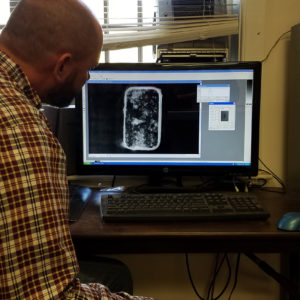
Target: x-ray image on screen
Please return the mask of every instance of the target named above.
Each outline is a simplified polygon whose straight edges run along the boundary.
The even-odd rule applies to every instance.
[[[89,134],[89,149],[90,153],[135,153],[156,154],[160,153],[185,154],[198,154],[199,150],[199,137],[198,133],[199,123],[199,104],[196,100],[197,84],[184,84],[178,85],[172,84],[156,83],[155,85],[137,84],[89,84],[88,90],[89,94],[88,110],[89,122],[88,132]]]
[[[162,93],[159,88],[146,86],[145,87],[137,86],[135,87],[130,87],[126,89],[124,97],[123,120],[124,120],[123,127],[123,141],[122,145],[126,148],[132,150],[140,150],[149,151],[157,149],[159,146],[161,141],[161,137]]]

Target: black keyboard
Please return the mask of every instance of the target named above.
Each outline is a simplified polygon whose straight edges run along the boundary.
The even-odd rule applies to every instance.
[[[121,221],[183,221],[196,220],[200,221],[237,220],[251,220],[253,219],[264,220],[269,217],[269,213],[260,205],[256,196],[250,193],[171,193],[143,194],[125,193],[105,195],[101,195],[101,203],[100,210],[101,216],[104,221],[110,221],[114,222]]]

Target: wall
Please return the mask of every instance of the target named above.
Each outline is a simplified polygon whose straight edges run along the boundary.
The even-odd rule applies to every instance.
[[[120,259],[130,267],[134,281],[134,295],[152,296],[157,300],[195,300],[199,299],[194,293],[187,274],[184,254],[157,254],[153,255],[147,254],[132,254],[128,255],[116,255],[111,257]],[[280,292],[278,284],[264,273],[246,257],[242,254],[240,265],[237,286],[230,300],[279,300],[279,296]],[[190,267],[194,282],[202,299],[206,297],[215,263],[215,254],[190,254]],[[225,285],[228,274],[228,270],[225,263],[215,284],[215,298],[219,294]],[[220,300],[227,300],[234,281],[236,254],[230,254],[231,268],[231,280],[228,288]],[[258,256],[263,259],[278,270],[279,260],[279,256],[275,254],[262,254]]]
[[[267,166],[271,168],[280,178],[285,179],[286,153],[286,136],[287,118],[286,113],[287,91],[288,93],[287,84],[288,51],[290,34],[285,34],[270,54],[268,58],[263,64],[261,103],[260,149],[260,157]],[[284,1],[276,0],[244,0],[242,35],[242,45],[241,58],[244,60],[263,60],[277,40],[282,34],[290,30],[292,26],[300,22],[300,0],[288,0]],[[277,185],[276,181],[272,181],[270,185]]]
[[[269,57],[263,64],[260,139],[260,158],[280,177],[284,179],[285,165],[286,124],[287,72],[288,47],[289,43],[289,34],[287,34],[272,51]],[[241,59],[246,60],[263,60],[282,33],[289,31],[292,26],[300,22],[300,0],[242,0],[242,26],[241,30],[242,36]],[[154,296],[158,300],[193,300],[199,299],[193,292],[185,267],[184,254],[158,254],[154,255],[141,254],[137,255],[122,255],[114,256],[127,263],[133,274],[135,285],[135,294]],[[242,256],[237,288],[230,300],[276,300],[281,298],[278,284],[266,275],[244,256]],[[202,297],[206,295],[211,274],[214,264],[214,254],[191,254],[191,267],[196,286],[199,288],[199,292]],[[279,270],[279,264],[280,256],[275,254],[270,255],[266,254],[260,256],[272,265],[275,269]],[[226,280],[227,273],[226,269],[217,282],[217,294],[223,286]],[[231,254],[233,273],[236,255]],[[272,180],[271,185],[276,186],[277,182]],[[227,293],[222,299],[228,299]]]

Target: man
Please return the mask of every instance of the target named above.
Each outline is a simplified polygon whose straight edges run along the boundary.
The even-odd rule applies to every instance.
[[[135,297],[122,292],[114,294],[101,284],[82,284],[76,277],[78,273],[78,265],[70,234],[68,220],[68,191],[64,153],[57,140],[50,131],[45,118],[39,110],[42,101],[59,106],[67,105],[88,78],[88,70],[97,64],[102,43],[102,33],[100,25],[88,9],[78,0],[22,0],[12,14],[0,37],[0,299],[132,299],[146,299],[142,297]]]

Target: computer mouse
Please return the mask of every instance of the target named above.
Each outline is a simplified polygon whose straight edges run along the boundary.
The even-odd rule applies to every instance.
[[[278,229],[286,231],[300,231],[300,212],[289,212],[285,214],[279,219],[277,226]]]

